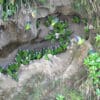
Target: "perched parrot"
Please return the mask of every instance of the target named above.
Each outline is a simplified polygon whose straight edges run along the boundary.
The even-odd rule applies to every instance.
[[[79,36],[75,35],[75,39],[78,45],[82,45],[84,43],[84,39],[83,39]]]

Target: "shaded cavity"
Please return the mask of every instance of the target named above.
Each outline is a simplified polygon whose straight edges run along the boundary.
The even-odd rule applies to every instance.
[[[14,43],[11,43],[7,45],[0,50],[0,58],[5,58],[6,57],[12,52],[16,49],[22,44],[17,42],[16,42],[12,42]]]

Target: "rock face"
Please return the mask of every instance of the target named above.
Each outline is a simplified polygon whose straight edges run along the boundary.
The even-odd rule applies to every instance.
[[[39,60],[33,61],[28,65],[21,65],[21,66],[18,73],[19,77],[19,81],[17,82],[14,80],[9,76],[4,75],[0,73],[0,100],[49,100],[55,100],[55,95],[62,91],[65,93],[63,90],[67,87],[69,87],[74,88],[80,84],[76,84],[78,80],[80,80],[84,75],[85,74],[86,76],[86,71],[82,64],[83,60],[86,56],[91,46],[87,41],[83,45],[79,46],[75,44],[69,47],[68,50],[64,53],[60,54],[56,56],[48,55],[49,59],[50,60],[45,60],[45,57]],[[47,0],[47,2],[42,5],[38,5],[40,4],[35,5],[35,9],[26,8],[22,7],[21,8],[15,15],[13,19],[12,17],[8,22],[3,23],[1,19],[0,22],[0,49],[8,44],[12,42],[18,42],[22,43],[25,42],[29,42],[33,39],[37,39],[37,35],[41,40],[48,32],[48,29],[41,24],[40,30],[41,30],[40,34],[38,36],[36,24],[38,18],[44,17],[50,14],[57,13],[57,12],[63,14],[63,15],[67,15],[73,12],[73,10],[71,6],[71,2],[74,0]],[[25,29],[25,26],[29,23],[30,27],[29,29]]]
[[[26,42],[31,41],[31,40],[36,38],[37,36],[37,31],[36,24],[37,18],[39,18],[47,16],[49,14],[51,14],[57,12],[61,13],[65,15],[67,15],[72,12],[71,2],[74,0],[48,0],[47,2],[42,5],[39,5],[35,4],[35,7],[33,3],[33,8],[25,8],[23,5],[21,8],[15,15],[14,18],[9,18],[11,19],[7,22],[1,23],[1,19],[0,22],[0,48],[3,49],[1,48],[12,42]],[[25,29],[25,26],[29,23],[30,25],[30,29],[28,30]],[[58,8],[58,12],[57,10]]]
[[[56,56],[48,55],[49,59],[50,60],[45,60],[44,56],[42,59],[35,61],[31,62],[30,64],[25,66],[23,64],[21,67],[19,71],[19,81],[17,82],[10,78],[10,77],[0,74],[0,100],[33,100],[33,98],[36,100],[55,100],[55,96],[54,94],[58,93],[64,89],[66,87],[76,88],[75,87],[79,84],[75,84],[82,78],[82,76],[86,75],[86,71],[82,65],[83,60],[86,56],[88,52],[88,51],[91,47],[91,45],[87,42],[84,43],[84,44],[79,47],[76,44],[72,46],[64,53],[60,54]],[[66,86],[62,88],[60,88],[60,91],[58,90],[62,85]]]

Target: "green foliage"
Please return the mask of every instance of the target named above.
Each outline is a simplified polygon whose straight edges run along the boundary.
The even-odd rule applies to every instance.
[[[19,67],[19,64],[18,63],[14,63],[9,65],[7,70],[9,70],[13,73],[18,71]]]
[[[17,10],[16,4],[9,3],[5,5],[7,6],[4,8],[2,16],[4,21],[7,21],[9,17],[13,16],[16,12]]]
[[[86,19],[88,18],[82,18],[81,21],[83,24],[87,25],[88,20]]]
[[[100,32],[100,25],[99,21],[100,23],[100,18],[99,14],[100,8],[99,9],[100,4],[100,0],[74,0],[73,5],[74,9],[78,11],[83,17],[87,17],[90,22],[91,20],[91,24],[94,26],[97,33]]]
[[[3,1],[5,0],[0,0],[0,4],[3,4]]]
[[[100,53],[100,35],[98,33],[95,38],[95,44],[94,45],[97,51]]]
[[[44,4],[48,1],[46,0],[37,0],[39,3]]]
[[[55,47],[48,49],[50,48],[43,49],[39,51],[29,50],[19,50],[15,58],[15,60],[16,62],[12,64],[11,64],[7,67],[8,68],[4,70],[3,67],[0,67],[0,72],[3,73],[10,75],[11,77],[17,81],[18,81],[18,71],[21,64],[26,65],[30,63],[30,61],[37,59],[39,59],[43,57],[44,54],[45,59],[49,60],[48,55],[49,54],[50,54],[54,55],[62,52],[66,50],[68,42],[67,44],[67,42],[65,43],[61,42],[63,43],[60,44],[56,47]]]
[[[87,18],[81,18],[78,16],[73,16],[72,21],[74,23],[78,23],[76,24],[83,23],[85,25],[87,25]]]
[[[45,38],[45,40],[49,40],[54,41],[59,40],[57,41],[62,42],[66,40],[67,42],[68,40],[68,38],[71,34],[72,33],[68,27],[68,23],[61,20],[59,20],[59,18],[52,16],[48,16],[46,21],[45,24],[46,26],[50,28],[50,32],[49,33]]]
[[[42,57],[42,53],[41,52],[37,52],[37,54],[36,59],[40,59]]]
[[[69,100],[86,100],[84,99],[83,98],[82,94],[81,94],[77,91],[76,93],[76,90],[72,90],[70,91],[69,91],[68,95],[67,93]]]
[[[93,81],[93,86],[94,84],[96,91],[96,95],[97,93],[100,97],[100,54],[98,53],[94,53],[90,54],[86,59],[85,57],[84,63],[87,67],[89,72],[89,76]]]
[[[45,36],[45,40],[50,40],[55,39],[55,37],[54,33],[49,33],[49,34]]]
[[[56,100],[86,100],[84,99],[83,98],[83,97],[78,91],[70,89],[66,89],[66,87],[61,88],[64,89],[63,94],[64,95],[59,94],[56,96]]]
[[[57,94],[56,100],[64,100],[65,97],[64,96],[59,94],[58,96]]]
[[[44,57],[45,60],[49,60],[49,58],[47,54],[45,54]]]
[[[80,18],[80,17],[75,15],[75,16],[72,17],[72,22],[75,23],[79,24],[80,23],[84,23],[82,24],[87,25],[88,20],[86,19],[88,18]]]
[[[0,3],[2,3],[3,7],[2,19],[5,21],[8,21],[9,17],[13,16],[18,10],[21,10],[19,9],[23,6],[21,5],[25,5],[25,7],[32,9],[33,9],[32,6],[32,4],[36,1],[34,0],[0,0]],[[27,31],[29,28],[29,26],[28,25],[26,29]],[[42,2],[43,2],[43,0],[39,0]],[[27,29],[27,28],[28,28],[28,29]]]
[[[18,80],[18,76],[19,64],[17,63],[12,63],[14,64],[10,64],[6,70],[7,70],[7,74],[11,76],[13,79]]]
[[[88,32],[90,31],[88,26],[85,26],[84,28],[84,32],[86,33],[90,33]]]
[[[16,59],[16,63],[17,62],[20,64],[29,64],[29,62],[32,58],[31,59],[32,56],[29,50],[19,50],[17,55],[15,59]]]
[[[72,22],[75,23],[80,23],[81,21],[81,19],[77,16],[73,16]]]
[[[0,4],[2,4],[3,8],[3,12],[2,17],[3,15],[3,20],[6,21],[10,18],[9,17],[13,16],[16,12],[17,11],[21,8],[21,5],[25,5],[27,7],[32,9],[32,5],[35,1],[36,5],[37,3],[44,4],[48,1],[46,0],[0,0]]]
[[[2,74],[3,69],[0,65],[0,71]]]
[[[95,38],[96,40],[96,42],[100,42],[100,35],[98,33]]]
[[[57,21],[58,20],[53,17],[55,16],[48,16],[46,21],[45,24],[48,28],[51,24],[54,25]]]
[[[66,27],[67,29],[67,23],[62,21],[57,22],[54,26],[54,31],[55,33],[64,34],[65,32]]]

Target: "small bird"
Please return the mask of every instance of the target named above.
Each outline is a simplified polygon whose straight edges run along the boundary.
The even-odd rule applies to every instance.
[[[83,39],[79,36],[78,35],[74,35],[75,43],[76,41],[78,45],[82,45],[84,43],[84,39]]]

